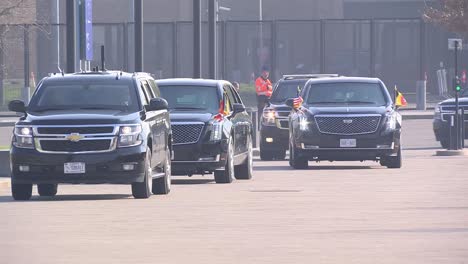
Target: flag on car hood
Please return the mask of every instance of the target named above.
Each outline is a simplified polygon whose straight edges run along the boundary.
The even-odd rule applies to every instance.
[[[398,90],[396,86],[395,87],[395,105],[400,107],[404,107],[407,106],[407,102],[405,98],[402,93]]]

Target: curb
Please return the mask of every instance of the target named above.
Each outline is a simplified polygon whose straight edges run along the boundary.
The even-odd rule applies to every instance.
[[[0,121],[0,127],[13,127],[16,123],[16,121]]]
[[[428,119],[432,120],[434,117],[434,115],[432,114],[425,114],[421,115],[415,114],[406,114],[402,115],[403,120],[428,120]]]

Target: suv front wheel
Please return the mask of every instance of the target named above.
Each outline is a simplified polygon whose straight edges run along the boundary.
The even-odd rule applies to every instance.
[[[290,142],[290,155],[289,162],[290,166],[294,168],[295,169],[307,169],[308,167],[308,160],[302,157],[299,157],[297,151],[297,150]]]
[[[145,170],[144,181],[142,182],[136,182],[132,183],[132,195],[137,199],[145,199],[150,197],[151,196],[152,174],[151,159],[152,155],[151,150],[148,146],[146,150]]]
[[[214,175],[216,184],[217,183],[230,183],[233,181],[234,177],[234,146],[232,137],[229,141],[228,150],[225,168],[220,170],[215,170]]]

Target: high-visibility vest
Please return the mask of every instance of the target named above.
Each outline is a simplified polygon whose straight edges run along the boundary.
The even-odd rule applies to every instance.
[[[264,96],[271,97],[272,93],[272,84],[270,80],[268,79],[266,79],[266,80],[261,77],[259,77],[256,79],[255,86],[257,95],[259,96],[263,95]]]

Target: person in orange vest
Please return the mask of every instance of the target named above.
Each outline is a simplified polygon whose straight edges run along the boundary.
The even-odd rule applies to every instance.
[[[259,118],[262,115],[263,111],[263,109],[267,103],[272,94],[272,84],[270,80],[268,79],[269,77],[269,71],[265,68],[264,68],[260,77],[257,78],[255,82],[255,86],[257,98],[258,114]]]

